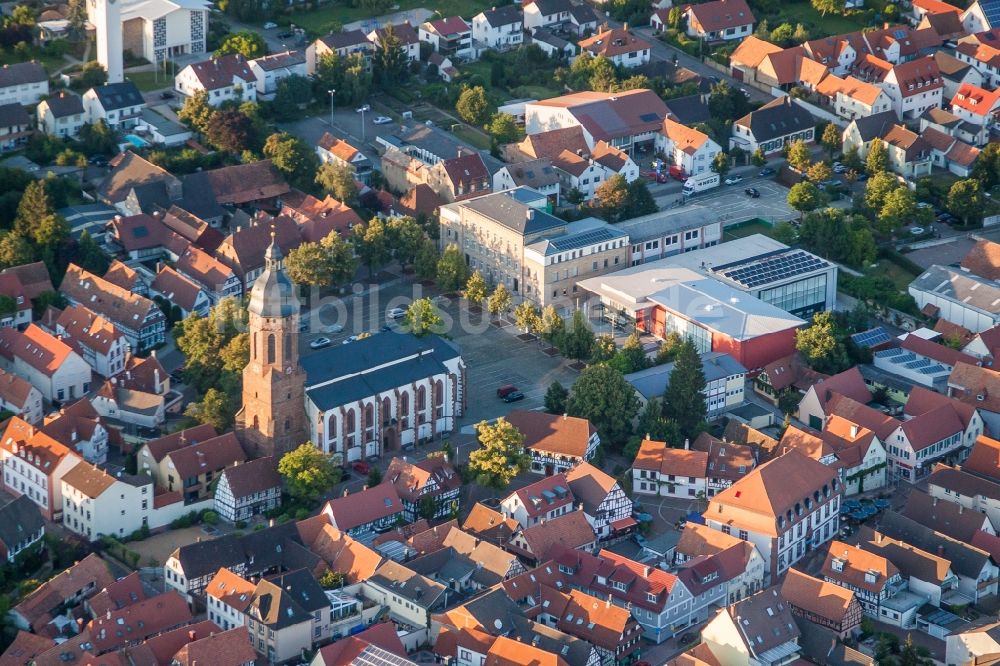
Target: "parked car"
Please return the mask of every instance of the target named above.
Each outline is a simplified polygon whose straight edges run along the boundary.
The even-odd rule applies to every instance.
[[[950,214],[951,213],[943,212],[937,216],[936,221],[940,223],[953,224],[957,222],[957,218]]]
[[[352,463],[352,468],[357,472],[362,475],[367,475],[370,471],[370,467],[368,463],[364,461],[356,461]]]
[[[388,124],[393,122],[391,118],[386,116],[378,116],[373,119],[373,124],[377,125]]]
[[[161,100],[168,100],[174,98],[175,94],[171,91],[168,90],[161,92],[159,96]]]
[[[353,335],[343,340],[341,344],[344,345],[349,344],[358,340],[358,336]]]
[[[322,328],[323,333],[331,334],[335,334],[343,331],[343,326],[340,324],[332,324]]]
[[[396,307],[391,309],[387,313],[388,317],[392,319],[397,320],[403,318],[406,314],[406,309],[400,307]]]
[[[770,167],[764,167],[758,172],[758,176],[763,177],[768,177],[774,175],[776,172],[774,168]]]
[[[371,109],[370,105],[366,104],[356,109],[357,114],[358,113],[362,113],[370,111]]]
[[[918,236],[923,235],[927,231],[922,227],[916,226],[918,227],[910,227],[909,231],[911,235]]]
[[[263,27],[265,30],[277,28],[278,27],[276,23],[270,21],[263,23]]]
[[[864,182],[868,180],[869,179],[869,175],[865,172],[860,172],[857,174],[856,181],[859,182]]]
[[[752,198],[760,198],[760,192],[755,188],[746,188],[744,191],[746,195]]]
[[[321,349],[329,346],[333,343],[329,338],[325,337],[320,337],[309,343],[310,349]]]
[[[737,175],[733,175],[729,177],[724,180],[726,185],[733,185],[738,183],[742,181],[744,177]]]
[[[514,391],[507,394],[503,399],[505,403],[511,403],[522,400],[526,397],[522,392],[518,391]]]
[[[289,39],[293,37],[294,37],[294,33],[289,31],[290,32],[286,32],[278,33],[277,36],[278,39]]]
[[[496,392],[497,397],[502,398],[506,398],[506,396],[510,394],[518,391],[517,387],[511,384],[507,384],[509,385],[504,385],[498,388]]]
[[[88,159],[88,163],[93,166],[100,167],[104,167],[108,165],[108,159],[106,156],[98,154],[92,156]]]

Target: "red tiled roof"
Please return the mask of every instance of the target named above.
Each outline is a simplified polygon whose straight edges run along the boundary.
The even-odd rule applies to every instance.
[[[402,503],[394,486],[388,483],[375,486],[359,492],[327,501],[323,508],[322,513],[329,516],[333,525],[342,531],[348,531],[356,527],[400,513],[402,509]]]
[[[28,328],[21,332],[11,328],[0,329],[0,355],[10,358],[18,358],[46,376],[51,376],[56,370],[60,368],[70,354],[74,353],[71,347],[58,338],[40,328],[34,324],[29,324]]]
[[[715,0],[708,2],[689,6],[688,10],[697,20],[705,32],[716,32],[730,28],[740,27],[755,22],[755,17],[748,4],[743,0]]]

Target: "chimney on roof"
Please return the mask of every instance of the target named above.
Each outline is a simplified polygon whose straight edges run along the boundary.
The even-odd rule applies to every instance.
[[[856,424],[852,424],[850,428],[850,435],[852,439],[856,438],[858,435],[859,430],[859,426]]]
[[[629,26],[628,22],[624,22],[623,25],[623,30],[626,32],[628,32],[629,28]]]
[[[944,556],[944,548],[943,544],[939,544],[937,547],[937,554],[940,558]]]
[[[188,632],[188,636],[189,640],[193,642],[193,641],[197,640],[197,634],[196,630],[189,630]]]
[[[936,506],[938,498],[936,496],[932,496],[932,507],[935,506]]]

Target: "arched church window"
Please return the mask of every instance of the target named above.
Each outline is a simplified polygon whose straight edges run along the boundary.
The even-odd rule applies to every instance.
[[[275,362],[275,356],[276,352],[275,347],[275,336],[273,333],[268,335],[267,346],[267,360],[266,362],[270,364]]]
[[[285,361],[290,361],[292,354],[292,339],[290,335],[286,335],[284,338],[284,357]]]

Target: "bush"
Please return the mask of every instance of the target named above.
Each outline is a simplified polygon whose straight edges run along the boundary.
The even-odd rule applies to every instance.
[[[210,525],[214,525],[218,524],[219,520],[218,514],[215,512],[210,510],[206,510],[201,514],[201,519],[205,524]]]
[[[170,525],[171,529],[181,529],[193,526],[200,523],[201,517],[197,511],[192,511],[174,520]]]

